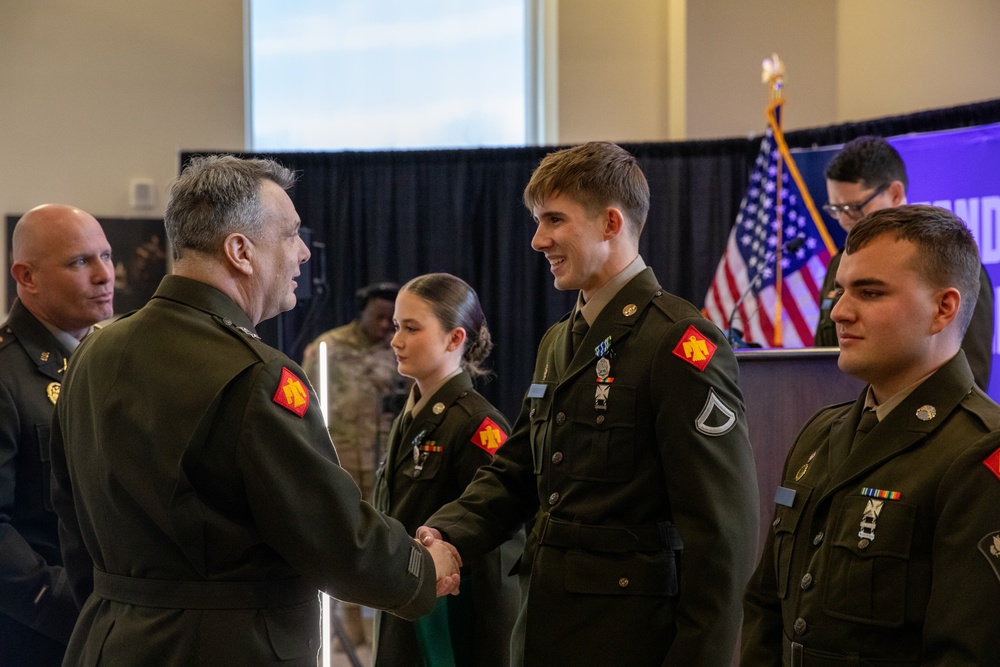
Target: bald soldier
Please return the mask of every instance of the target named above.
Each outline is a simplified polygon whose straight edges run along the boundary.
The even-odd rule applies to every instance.
[[[111,317],[114,280],[111,248],[97,219],[76,207],[48,203],[30,210],[17,223],[13,232],[11,273],[17,284],[17,296],[6,322],[0,328],[0,661],[4,665],[60,665],[77,613],[66,582],[57,535],[57,520],[49,501],[49,426],[68,357],[96,323]]]

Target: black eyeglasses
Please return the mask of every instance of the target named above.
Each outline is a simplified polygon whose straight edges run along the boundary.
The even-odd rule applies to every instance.
[[[863,215],[863,208],[871,202],[876,197],[882,193],[889,187],[890,183],[885,183],[878,187],[867,199],[860,203],[834,204],[826,203],[821,208],[833,218],[839,218],[844,215],[856,220],[860,219]]]

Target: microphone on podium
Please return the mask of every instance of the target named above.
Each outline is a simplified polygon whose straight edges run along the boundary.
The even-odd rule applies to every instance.
[[[741,347],[747,347],[742,338],[742,332],[734,329],[733,323],[740,306],[753,290],[763,276],[763,271],[772,261],[777,254],[778,248],[774,248],[768,253],[754,274],[747,288],[742,292],[731,311],[728,320],[727,341],[735,348],[738,341]],[[785,253],[795,253],[805,242],[805,237],[797,236],[788,241],[779,248]]]

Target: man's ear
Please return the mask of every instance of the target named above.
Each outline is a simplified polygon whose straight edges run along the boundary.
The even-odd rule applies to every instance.
[[[254,246],[252,241],[243,234],[234,232],[227,236],[223,244],[223,253],[225,258],[233,268],[244,275],[249,276],[253,274],[253,270],[252,259],[254,251]]]
[[[11,275],[19,286],[29,292],[33,293],[37,290],[37,286],[34,281],[34,274],[31,265],[24,262],[15,262],[11,268]]]
[[[898,180],[892,181],[887,190],[891,203],[893,208],[907,203],[906,196],[906,190],[902,182]]]
[[[961,294],[956,288],[950,287],[941,290],[937,293],[936,312],[932,321],[931,327],[932,333],[939,333],[952,323],[957,317],[961,304]]]
[[[604,234],[605,240],[610,240],[615,238],[624,231],[625,222],[623,214],[619,208],[615,207],[608,207],[604,213]]]

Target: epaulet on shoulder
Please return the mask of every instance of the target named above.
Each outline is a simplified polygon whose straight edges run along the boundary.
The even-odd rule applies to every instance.
[[[652,297],[651,303],[670,319],[676,321],[693,317],[702,317],[701,313],[688,301],[682,298],[672,294],[660,288]]]
[[[977,416],[985,427],[991,431],[1000,430],[1000,411],[992,398],[978,387],[974,386],[962,404],[964,407]]]
[[[276,351],[268,345],[262,341],[259,335],[247,328],[236,324],[228,318],[217,315],[213,315],[213,320],[223,329],[236,339],[242,341],[261,361],[266,363],[275,355]]]
[[[487,411],[491,408],[491,404],[480,394],[476,391],[470,389],[462,392],[455,401],[462,409],[470,415]]]
[[[17,340],[16,334],[10,326],[6,326],[0,329],[0,351]]]

